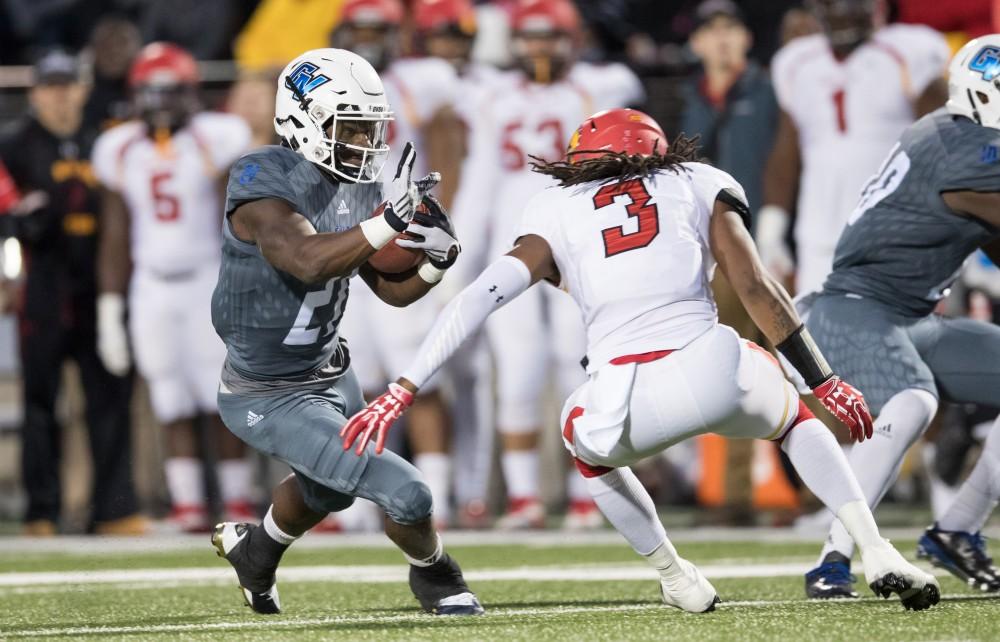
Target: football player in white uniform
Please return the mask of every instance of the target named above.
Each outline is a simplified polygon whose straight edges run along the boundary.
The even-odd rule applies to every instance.
[[[897,24],[876,28],[876,0],[809,0],[825,31],[794,39],[781,49],[772,60],[772,78],[781,110],[778,131],[765,176],[764,205],[758,214],[756,231],[758,247],[766,267],[785,279],[794,275],[797,293],[818,291],[832,268],[834,247],[861,190],[905,128],[917,118],[943,105],[948,95],[943,73],[951,54],[943,37],[926,26]],[[796,209],[794,236],[797,252],[794,262],[786,240],[792,208]]]
[[[199,110],[196,93],[198,74],[196,62],[187,52],[171,44],[155,43],[146,46],[135,60],[128,76],[139,118],[110,129],[97,140],[92,160],[95,172],[104,189],[99,257],[98,351],[108,370],[121,376],[131,368],[130,343],[138,371],[149,384],[154,415],[165,429],[167,443],[166,478],[173,505],[172,521],[185,531],[208,529],[202,465],[193,421],[202,414],[215,442],[220,493],[228,515],[243,520],[253,512],[247,497],[251,481],[242,443],[227,430],[218,418],[216,396],[225,349],[211,325],[210,302],[220,263],[222,191],[229,166],[249,146],[250,131],[240,117]]]
[[[803,376],[818,398],[861,441],[872,436],[872,420],[861,393],[832,373],[780,284],[763,268],[747,228],[750,215],[741,186],[726,173],[695,161],[697,150],[689,139],[679,139],[669,151],[660,125],[639,111],[619,109],[594,114],[576,130],[565,161],[534,164],[535,169],[556,179],[559,186],[543,190],[530,201],[512,238],[514,248],[492,264],[444,310],[414,361],[384,394],[350,419],[341,432],[345,448],[362,448],[371,438],[382,444],[389,427],[405,410],[422,384],[486,318],[542,280],[567,290],[580,307],[587,332],[588,380],[569,396],[563,410],[564,440],[600,509],[637,552],[658,570],[664,603],[692,612],[712,610],[719,596],[697,568],[679,556],[667,538],[652,501],[628,466],[692,436],[712,432],[726,436],[777,440],[808,487],[845,523],[860,548],[868,583],[877,594],[898,593],[906,608],[925,609],[939,601],[939,587],[934,577],[910,564],[880,534],[844,455],[829,429],[812,415],[771,355],[718,323],[709,283],[717,260],[759,327]]]
[[[470,112],[474,125],[454,210],[456,219],[489,231],[487,254],[492,259],[505,251],[519,214],[531,196],[551,183],[551,178],[529,171],[530,157],[559,160],[571,132],[588,114],[600,109],[641,103],[644,93],[636,77],[622,65],[599,66],[574,62],[574,51],[581,34],[579,15],[568,0],[527,0],[514,6],[512,17],[512,53],[519,69],[514,78],[485,93]],[[497,524],[502,528],[536,528],[543,525],[545,511],[539,497],[538,439],[544,421],[542,403],[548,372],[554,372],[560,393],[566,395],[583,381],[584,373],[579,364],[585,348],[584,331],[574,302],[561,291],[536,289],[492,317],[486,327],[496,365],[498,402],[497,419],[503,450],[501,462],[508,495],[508,512]],[[570,471],[568,487],[570,503],[567,527],[598,527],[602,520],[577,472]]]
[[[399,31],[405,14],[400,0],[347,0],[342,7],[341,21],[330,39],[334,47],[350,50],[365,58],[379,73],[396,118],[389,123],[388,144],[391,150],[387,163],[391,168],[398,164],[401,141],[411,141],[417,153],[414,172],[423,176],[429,166],[440,171],[445,191],[457,175],[460,159],[454,146],[442,155],[440,146],[427,146],[432,131],[460,131],[459,123],[448,116],[457,81],[453,67],[443,60],[431,58],[399,59]],[[350,336],[354,366],[364,390],[377,393],[399,367],[411,358],[440,308],[435,296],[425,297],[404,309],[391,307],[380,301],[366,288],[355,288],[352,304],[345,316],[345,335]],[[422,472],[435,500],[435,519],[440,527],[450,522],[450,500],[449,414],[435,380],[421,395],[407,429],[414,465]]]

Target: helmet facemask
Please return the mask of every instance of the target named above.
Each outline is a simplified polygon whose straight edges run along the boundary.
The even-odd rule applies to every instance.
[[[516,64],[535,82],[542,84],[549,84],[562,79],[568,72],[573,59],[574,51],[572,36],[560,31],[541,31],[525,30],[514,34],[512,41],[512,51]]]
[[[378,112],[371,104],[367,112],[363,112],[358,104],[339,104],[332,110],[305,96],[287,77],[284,85],[294,93],[303,112],[301,116],[312,122],[314,131],[320,133],[320,139],[310,146],[309,159],[339,178],[351,183],[373,183],[377,181],[388,156],[388,124],[393,118],[387,107]],[[298,138],[285,139],[296,152],[300,148]],[[302,144],[310,143],[308,138],[302,138]],[[288,118],[295,121],[295,115]]]

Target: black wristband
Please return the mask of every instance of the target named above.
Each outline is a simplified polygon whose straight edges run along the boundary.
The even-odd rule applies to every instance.
[[[777,346],[778,350],[799,373],[810,388],[815,388],[830,378],[833,374],[830,367],[804,325],[800,325],[797,329]]]

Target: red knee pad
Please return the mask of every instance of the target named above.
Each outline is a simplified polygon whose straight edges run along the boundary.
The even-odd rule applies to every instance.
[[[604,466],[598,466],[589,464],[574,456],[573,459],[576,467],[584,478],[594,478],[605,474],[614,469]],[[574,432],[573,423],[576,419],[584,414],[584,409],[579,406],[575,406],[570,412],[567,418],[563,431],[563,437],[570,444],[574,444]]]
[[[808,407],[800,396],[799,400],[798,413],[788,430],[778,439],[776,441],[780,444],[795,427],[804,422],[811,419],[815,419],[815,415]]]

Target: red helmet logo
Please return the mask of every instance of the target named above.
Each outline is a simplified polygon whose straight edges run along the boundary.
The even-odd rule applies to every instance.
[[[184,84],[194,85],[198,83],[200,78],[196,61],[186,50],[174,44],[162,42],[154,42],[144,47],[135,58],[129,70],[128,81],[130,87],[153,84],[171,85]]]
[[[663,154],[668,150],[668,140],[662,129],[654,119],[641,111],[630,109],[613,109],[597,113],[585,120],[574,133],[570,141],[567,152],[570,163],[599,157],[606,153],[621,153],[646,156],[656,153]]]

